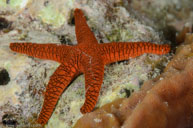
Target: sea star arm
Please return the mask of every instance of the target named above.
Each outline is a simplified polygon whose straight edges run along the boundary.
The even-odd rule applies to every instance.
[[[166,44],[162,45],[155,44],[146,42],[127,42],[111,42],[113,43],[100,44],[99,49],[100,50],[105,64],[107,64],[123,60],[127,60],[127,59],[142,55],[144,53],[149,53],[158,54],[160,55],[168,53],[170,50],[170,46]]]
[[[61,64],[50,78],[50,80],[46,88],[45,97],[42,109],[38,118],[38,123],[45,125],[51,116],[61,94],[62,94],[64,90],[69,84],[76,75],[78,75],[78,73],[76,67],[73,66],[68,63],[64,63],[62,64]]]
[[[86,19],[83,13],[80,9],[75,9],[74,15],[75,17],[75,28],[76,36],[78,44],[85,43],[93,43],[97,44],[97,41],[93,33],[90,29],[86,22]]]
[[[28,43],[10,43],[10,49],[16,52],[17,52],[29,55],[30,56],[36,57],[42,59],[47,59],[56,61],[60,62],[63,58],[61,58],[61,55],[63,55],[67,54],[70,49],[71,46],[62,45],[52,44],[44,44]]]
[[[94,108],[96,104],[99,94],[99,92],[101,87],[102,81],[103,83],[104,69],[104,65],[102,61],[92,61],[91,65],[87,64],[89,65],[86,64],[85,69],[86,67],[86,71],[84,72],[85,76],[85,99],[86,97],[84,105],[82,106],[80,110],[82,114],[86,113],[91,112]]]

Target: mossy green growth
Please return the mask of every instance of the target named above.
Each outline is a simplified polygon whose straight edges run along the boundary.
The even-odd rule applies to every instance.
[[[163,70],[165,66],[163,64],[169,60],[165,57],[161,58],[157,60],[153,60],[147,56],[146,59],[145,63],[148,64],[150,64],[153,70],[155,70],[157,68],[161,70]]]
[[[0,5],[1,7],[5,7],[9,6],[9,7],[17,9],[15,8],[22,8],[31,0],[0,0]]]
[[[139,90],[139,86],[137,86],[131,83],[127,83],[129,84],[115,85],[114,84],[115,88],[114,86],[110,91],[107,91],[107,94],[105,96],[101,97],[100,97],[98,105],[100,107],[104,105],[117,99],[127,97],[127,95],[128,95],[126,91],[123,90],[129,90],[130,92],[137,91]]]
[[[129,30],[121,29],[114,29],[114,31],[113,29],[109,35],[106,35],[107,39],[110,41],[114,41],[118,42],[132,39],[133,37],[132,31],[131,33]]]
[[[6,0],[0,0],[0,5],[1,7],[5,7],[7,4],[6,5]]]
[[[60,11],[55,8],[54,7],[53,5],[49,5],[47,6],[40,11],[38,15],[44,23],[50,24],[54,26],[55,27],[59,27],[64,24],[65,20],[66,21],[65,17],[66,13],[64,13],[58,12]]]

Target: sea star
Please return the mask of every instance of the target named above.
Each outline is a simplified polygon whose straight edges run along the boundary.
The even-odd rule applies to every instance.
[[[54,73],[50,78],[50,80],[46,88],[45,97],[42,109],[39,116],[37,121],[44,126],[47,123],[52,114],[58,100],[63,91],[76,76],[84,72],[85,78],[85,96],[86,98],[84,103],[80,110],[83,113],[87,113],[92,111],[96,104],[103,79],[104,73],[104,66],[107,64],[112,63],[117,61],[126,60],[132,57],[138,56],[144,53],[165,54],[170,51],[170,46],[166,44],[160,45],[144,42],[130,42],[132,43],[124,42],[115,42],[100,44],[98,44],[97,40],[87,24],[83,12],[79,9],[75,9],[74,16],[75,14],[75,29],[78,45],[74,46],[63,45],[51,44],[46,44],[24,43],[10,43],[10,49],[17,52],[27,54],[27,55],[43,59],[48,59],[56,61],[61,63]]]

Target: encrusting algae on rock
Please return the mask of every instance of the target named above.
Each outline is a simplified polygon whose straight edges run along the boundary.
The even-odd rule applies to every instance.
[[[176,54],[166,68],[164,72],[159,76],[151,80],[145,82],[142,87],[140,91],[134,93],[128,98],[120,99],[113,102],[105,105],[95,111],[85,115],[76,122],[74,128],[96,128],[100,127],[111,128],[148,128],[182,128],[193,127],[193,65],[193,33],[186,36],[184,44],[180,46],[177,50]]]

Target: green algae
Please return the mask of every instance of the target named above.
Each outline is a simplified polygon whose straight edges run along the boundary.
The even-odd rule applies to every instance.
[[[58,27],[64,24],[66,20],[65,18],[65,14],[66,16],[67,14],[63,12],[64,13],[58,12],[60,11],[53,7],[55,6],[52,5],[48,5],[48,6],[44,8],[41,10],[40,11],[38,15],[43,22],[49,24],[54,25],[52,26]]]
[[[6,7],[7,5],[6,0],[0,0],[0,6]]]
[[[106,35],[107,39],[112,42],[112,41],[121,42],[119,41],[129,40],[133,38],[133,35],[131,31],[124,29],[120,29],[122,28],[118,29],[113,29],[110,34],[107,35],[106,33]]]
[[[0,0],[0,6],[5,7],[9,6],[9,7],[17,9],[18,8],[22,8],[31,0]]]

